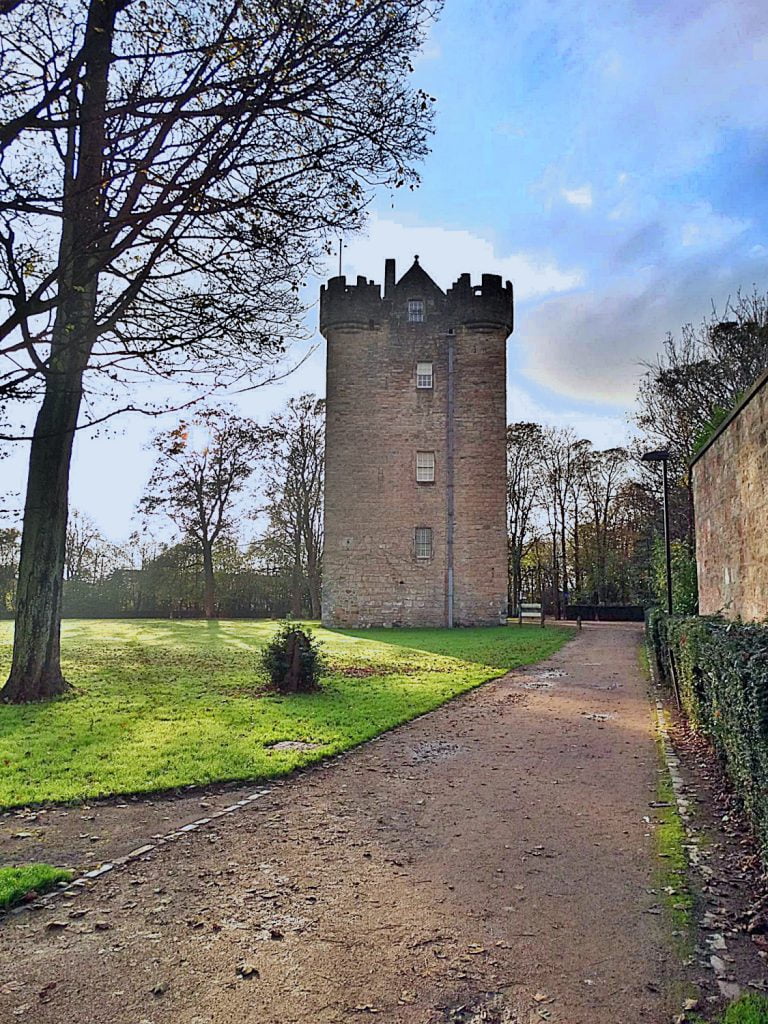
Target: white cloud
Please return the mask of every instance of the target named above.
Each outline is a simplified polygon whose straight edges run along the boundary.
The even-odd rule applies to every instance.
[[[742,219],[732,218],[716,213],[708,202],[702,202],[690,211],[681,227],[681,242],[684,247],[713,249],[732,241],[749,228],[750,222]]]
[[[570,427],[581,437],[592,441],[595,447],[599,449],[626,445],[632,429],[625,416],[586,411],[564,405],[562,401],[548,405],[539,402],[526,390],[524,381],[513,381],[508,384],[507,406],[509,422],[533,422],[561,428]]]
[[[581,207],[591,207],[593,203],[593,198],[591,185],[587,184],[577,188],[569,189],[561,189],[561,195],[569,204]]]
[[[678,333],[684,323],[698,324],[715,309],[722,311],[728,298],[753,281],[754,258],[748,249],[743,253],[728,253],[719,261],[704,253],[683,263],[667,261],[619,276],[609,285],[547,299],[517,316],[516,339],[522,350],[524,371],[534,380],[561,395],[589,401],[633,405],[644,362],[653,359],[668,332]]]
[[[412,226],[371,215],[366,236],[351,238],[344,253],[343,269],[347,276],[360,274],[383,282],[384,259],[392,257],[398,260],[398,277],[409,268],[415,254],[419,254],[421,264],[442,288],[450,287],[460,274],[467,272],[477,279],[483,273],[495,273],[513,282],[517,300],[541,298],[579,287],[583,282],[583,273],[578,269],[564,269],[545,256],[530,251],[499,255],[491,241],[465,230],[428,226]]]

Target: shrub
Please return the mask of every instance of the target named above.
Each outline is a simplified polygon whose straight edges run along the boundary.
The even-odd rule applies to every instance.
[[[671,546],[672,603],[674,614],[679,615],[694,615],[698,610],[698,586],[696,561],[685,542],[678,540],[672,540]],[[666,566],[665,547],[662,539],[657,539],[654,544],[652,554],[652,571],[651,582],[654,599],[659,606],[666,607]]]
[[[715,747],[735,790],[754,826],[764,860],[768,865],[768,625],[727,622],[716,618],[668,617],[655,610],[648,618],[649,633],[662,674],[669,683],[676,685],[683,709],[693,728],[707,736]]]
[[[299,627],[291,623],[285,623],[280,627],[271,640],[262,650],[260,657],[261,663],[268,674],[271,682],[279,691],[285,693],[310,692],[319,688],[319,682],[324,666],[320,645],[310,629]]]

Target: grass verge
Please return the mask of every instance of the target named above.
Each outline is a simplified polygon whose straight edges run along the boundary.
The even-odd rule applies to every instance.
[[[53,888],[58,882],[70,880],[74,874],[70,871],[45,864],[31,864],[27,865],[6,867],[0,868],[0,910],[5,910],[19,902],[26,896],[32,892],[41,894]]]
[[[272,621],[69,620],[63,625],[62,644],[64,673],[75,688],[73,695],[42,705],[0,706],[0,808],[153,791],[225,781],[271,779],[361,743],[511,669],[549,657],[573,635],[571,630],[525,626],[453,630],[378,630],[350,633],[315,628],[331,667],[320,693],[285,698],[265,691],[266,678],[258,663],[257,652],[278,626]],[[0,622],[0,675],[10,664],[12,624]],[[313,749],[274,749],[280,741],[311,742]]]
[[[749,994],[739,999],[726,1010],[723,1020],[723,1024],[768,1024],[768,998],[755,994]]]
[[[655,834],[656,846],[659,865],[655,881],[668,917],[672,924],[675,939],[683,956],[690,955],[695,941],[695,924],[693,915],[694,899],[688,887],[689,864],[684,848],[687,838],[684,826],[678,812],[675,795],[661,744],[660,737],[657,741],[660,767],[656,801],[655,815],[658,823]]]

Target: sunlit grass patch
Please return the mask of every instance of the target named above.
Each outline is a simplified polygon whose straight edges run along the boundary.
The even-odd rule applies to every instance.
[[[728,1007],[723,1018],[723,1024],[768,1024],[768,997],[756,994],[747,994]]]
[[[542,659],[561,647],[572,635],[571,630],[509,627],[453,630],[381,630],[345,633],[314,627],[332,668],[318,693],[284,697],[265,689],[267,682],[257,652],[279,625],[272,621],[71,620],[64,623],[62,641],[64,673],[74,687],[73,694],[44,705],[0,706],[0,807],[161,790],[192,784],[271,778],[352,747],[512,668]],[[12,625],[0,622],[0,675],[10,664]],[[273,749],[278,741],[312,742],[313,749]]]
[[[19,866],[0,867],[0,909],[6,909],[18,902],[31,893],[41,894],[49,890],[60,882],[70,880],[73,872],[45,864],[31,864]]]

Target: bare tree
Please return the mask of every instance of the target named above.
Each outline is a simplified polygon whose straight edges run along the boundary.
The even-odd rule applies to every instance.
[[[325,410],[323,401],[309,393],[289,401],[285,411],[273,417],[270,423],[269,474],[265,489],[269,526],[260,548],[279,562],[290,567],[292,586],[292,615],[301,615],[305,583],[308,592],[311,617],[319,618],[321,610],[321,571],[323,528],[323,497]]]
[[[190,422],[157,436],[153,444],[159,457],[139,507],[145,516],[162,514],[172,521],[183,535],[193,541],[202,559],[204,588],[203,610],[206,618],[215,618],[216,605],[213,548],[221,536],[235,527],[236,503],[253,471],[264,440],[263,433],[254,422],[225,411],[207,409]]]
[[[71,511],[68,519],[65,546],[64,580],[96,578],[101,575],[100,561],[101,551],[105,543],[94,521],[87,515],[75,509]]]
[[[568,527],[574,485],[578,476],[584,449],[590,442],[578,439],[571,429],[553,428],[544,428],[542,455],[545,471],[545,486],[548,493],[547,508],[553,542],[553,570],[556,611],[558,617],[564,615],[567,602],[566,595],[570,589],[568,549],[569,534]]]
[[[534,513],[542,497],[544,430],[539,424],[520,422],[507,426],[507,516],[510,569],[511,607],[517,610],[520,597],[522,573],[522,562],[527,546],[533,539],[533,528]]]
[[[715,311],[698,326],[684,325],[678,338],[668,335],[656,360],[648,365],[639,387],[637,422],[652,447],[663,445],[671,454],[673,530],[681,537],[687,537],[691,551],[694,539],[693,497],[689,461],[697,448],[768,366],[768,297],[754,291],[750,294],[738,293],[735,299],[728,300],[722,313]],[[647,479],[652,480],[652,470],[647,470]]]
[[[60,667],[59,640],[71,452],[75,430],[137,405],[134,385],[150,374],[210,387],[256,375],[279,356],[297,314],[297,289],[331,234],[359,226],[372,186],[414,184],[413,161],[424,155],[432,99],[407,87],[410,59],[439,4],[428,0],[331,0],[320,5],[295,0],[29,0],[4,5],[0,34],[0,354],[0,395],[41,400],[32,437],[20,568],[13,664],[1,698],[8,701],[41,700],[67,689]]]
[[[607,571],[612,532],[616,510],[614,504],[619,488],[625,479],[628,462],[627,451],[621,447],[599,451],[591,451],[585,461],[583,483],[592,517],[592,577],[595,582],[596,603],[606,602],[608,575]]]

